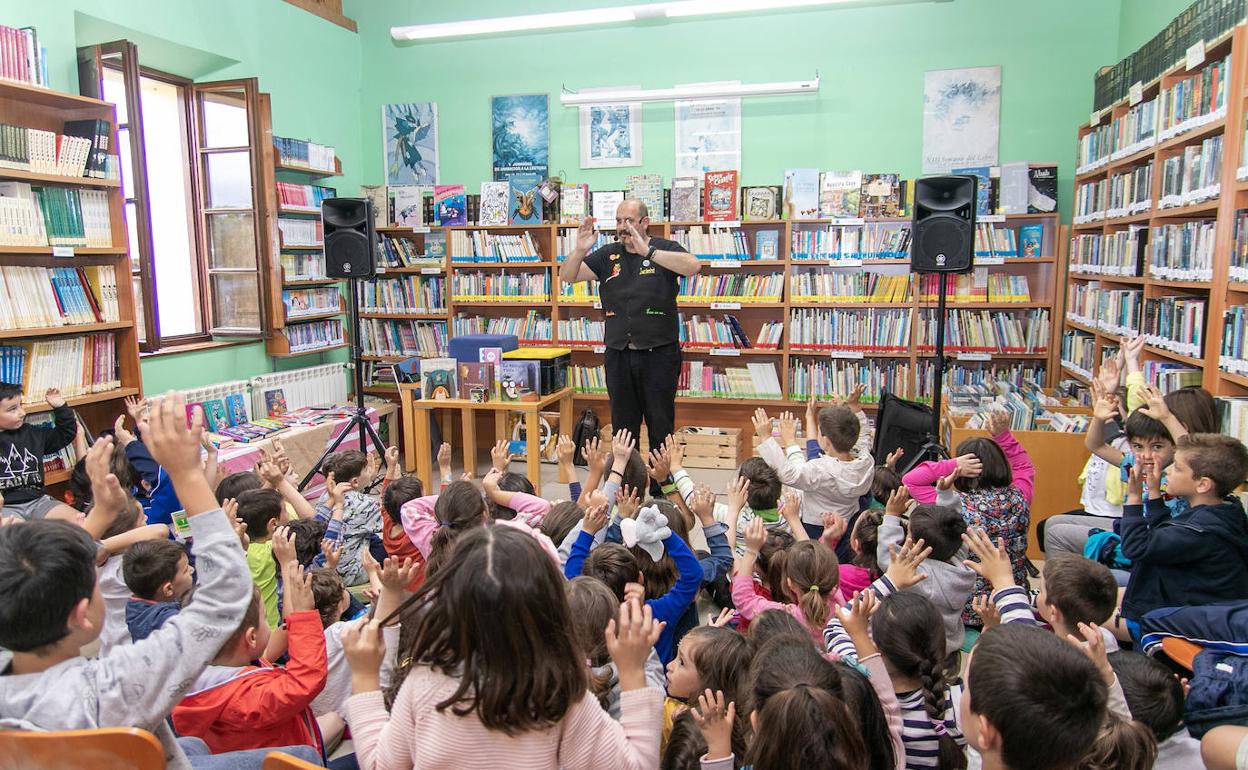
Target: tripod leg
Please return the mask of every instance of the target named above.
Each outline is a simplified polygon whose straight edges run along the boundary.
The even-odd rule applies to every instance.
[[[320,472],[327,457],[337,451],[338,448],[346,438],[350,432],[355,418],[353,416],[352,423],[343,426],[343,429],[327,448],[300,482],[297,489],[301,491],[308,485],[312,478]]]

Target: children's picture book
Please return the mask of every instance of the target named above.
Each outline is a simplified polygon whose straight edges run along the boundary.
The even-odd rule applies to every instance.
[[[430,259],[444,260],[446,256],[446,235],[445,231],[437,230],[425,234],[425,241],[424,254],[425,258]]]
[[[863,174],[862,179],[860,208],[862,216],[868,218],[894,218],[900,216],[900,200],[899,175],[894,173],[883,174]]]
[[[227,416],[225,404],[223,400],[219,399],[212,399],[202,403],[204,411],[205,428],[212,432],[218,432],[223,429],[230,427],[230,422]]]
[[[741,220],[746,221],[775,220],[779,218],[780,202],[780,186],[751,186],[742,188],[742,205]]]
[[[423,200],[424,194],[433,188],[425,185],[398,185],[387,188],[390,197],[396,225],[413,227],[425,225],[423,216]]]
[[[439,185],[434,188],[435,219],[438,226],[461,226],[467,224],[466,209],[466,197],[464,185]]]
[[[579,224],[588,214],[588,186],[583,184],[564,184],[560,189],[560,223],[565,224]]]
[[[1029,224],[1019,227],[1019,235],[1020,257],[1043,257],[1043,224]]]
[[[480,209],[478,224],[485,226],[506,226],[509,221],[509,209],[510,187],[508,182],[487,181],[480,184]]]
[[[639,199],[646,206],[650,219],[654,222],[663,221],[663,193],[662,174],[642,174],[626,176],[626,199]]]
[[[784,219],[813,219],[819,217],[819,169],[797,168],[785,169],[783,192]]]
[[[248,419],[245,398],[241,393],[234,393],[228,395],[225,400],[225,404],[230,425],[235,426],[246,423]]]
[[[708,171],[704,173],[704,220],[709,221],[730,221],[738,219],[738,190],[736,169],[722,171]]]
[[[457,384],[457,361],[453,358],[428,358],[420,361],[420,370],[422,386],[422,399],[453,399],[458,397],[459,391]]]
[[[514,225],[537,225],[542,223],[542,203],[539,190],[542,180],[538,175],[527,173],[518,173],[511,176],[509,182],[509,210],[508,214],[510,223]]]
[[[478,352],[480,363],[489,365],[491,368],[492,382],[492,398],[496,400],[501,398],[500,384],[498,376],[492,376],[499,372],[501,362],[503,361],[503,349],[499,347],[481,347]]]
[[[820,217],[829,219],[852,218],[860,217],[862,176],[861,169],[843,172],[833,171],[822,172],[820,179]]]
[[[205,421],[203,423],[206,429],[207,427],[206,418],[202,402],[194,402],[185,404],[185,411],[188,428],[192,425],[196,410],[200,412]]]
[[[286,397],[283,389],[278,388],[263,391],[263,396],[265,404],[267,417],[272,418],[280,417],[286,414],[288,410]]]
[[[616,210],[625,198],[625,193],[621,190],[615,191],[592,191],[591,196],[592,214],[599,229],[614,229],[616,220]]]
[[[672,185],[670,197],[670,220],[674,222],[688,222],[701,221],[700,210],[699,181],[698,177],[677,177],[672,180]]]
[[[538,399],[538,379],[540,371],[540,363],[536,361],[508,360],[503,360],[499,367],[499,383],[502,401],[529,401]]]
[[[984,216],[992,213],[991,206],[991,168],[986,166],[980,167],[953,168],[950,173],[974,176],[977,180],[976,211],[977,216]]]
[[[760,260],[775,260],[779,258],[779,230],[758,230],[755,234],[755,257]]]
[[[459,398],[478,403],[488,402],[493,397],[494,387],[493,364],[487,363],[459,363]]]

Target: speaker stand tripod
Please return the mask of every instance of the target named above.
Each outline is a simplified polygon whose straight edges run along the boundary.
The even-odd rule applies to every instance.
[[[932,402],[933,418],[930,429],[925,435],[924,442],[913,459],[903,471],[903,475],[924,461],[938,461],[950,458],[948,452],[940,440],[940,427],[943,384],[946,362],[944,350],[947,307],[947,289],[946,274],[939,273],[935,276],[939,279],[934,363],[933,398]]]

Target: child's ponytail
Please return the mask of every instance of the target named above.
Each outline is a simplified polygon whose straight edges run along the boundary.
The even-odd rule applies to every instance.
[[[943,660],[929,660],[921,662],[919,678],[921,683],[924,708],[930,721],[938,742],[938,767],[942,770],[964,770],[967,766],[967,757],[965,751],[948,731],[945,720],[946,705],[948,690],[947,673]]]
[[[1143,724],[1137,721],[1124,719],[1110,712],[1104,726],[1085,759],[1077,766],[1079,770],[1148,770],[1153,767],[1157,757],[1157,745],[1152,732]]]
[[[829,614],[827,597],[839,586],[839,566],[834,552],[819,541],[807,540],[796,543],[788,552],[784,560],[784,572],[789,588],[808,625],[813,628],[822,629],[827,621]]]
[[[769,770],[780,770],[821,767],[831,770],[856,770],[866,765],[866,751],[861,737],[855,728],[856,721],[846,704],[826,689],[808,683],[798,683],[769,697],[759,712],[758,723],[763,727],[756,733],[744,763]]]
[[[430,552],[426,564],[426,578],[430,577],[440,569],[456,538],[465,531],[484,524],[488,510],[483,495],[477,487],[468,481],[455,481],[448,485],[439,495],[434,507],[434,513],[439,525],[430,542]]]

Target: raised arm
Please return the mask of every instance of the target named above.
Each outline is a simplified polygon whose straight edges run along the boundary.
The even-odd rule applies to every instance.
[[[597,241],[597,233],[594,228],[594,219],[590,216],[581,221],[576,232],[576,242],[572,251],[560,266],[559,277],[564,283],[572,283],[596,279],[597,277],[593,270],[584,262],[589,251]]]
[[[989,414],[988,429],[994,440],[1002,450],[1010,464],[1013,478],[1013,485],[1019,489],[1029,504],[1033,498],[1035,469],[1028,454],[1009,429],[1009,416],[1003,411],[994,411]]]

